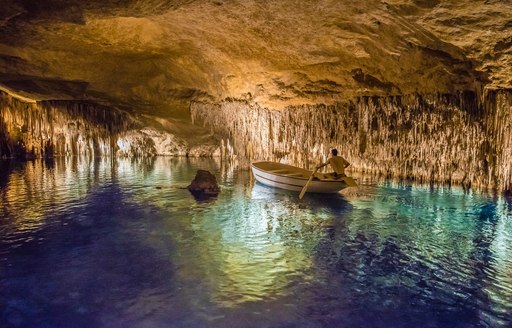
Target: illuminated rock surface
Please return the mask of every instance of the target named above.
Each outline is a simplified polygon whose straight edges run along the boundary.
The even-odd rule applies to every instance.
[[[248,98],[264,106],[281,107],[292,104],[323,103],[360,95],[448,92],[487,85],[495,87],[510,87],[512,83],[510,72],[512,57],[511,20],[512,4],[507,1],[409,1],[405,0],[377,1],[259,1],[87,1],[15,1],[2,1],[0,49],[1,82],[3,86],[34,99],[69,99],[84,98],[166,114],[185,111],[188,100],[201,98],[221,100],[227,97]]]
[[[274,111],[241,103],[224,103],[220,105],[194,103],[191,108],[193,118],[199,123],[203,121],[212,126],[215,132],[224,136],[221,152],[224,156],[252,160],[268,159],[287,162],[311,168],[326,160],[332,147],[338,148],[344,157],[356,168],[392,177],[411,178],[425,182],[442,181],[502,190],[512,188],[512,122],[508,119],[512,105],[512,94],[508,92],[489,92],[482,103],[471,92],[455,95],[420,96],[362,97],[354,101],[328,106],[323,105],[291,107],[281,111]],[[223,146],[229,144],[232,139],[232,147]]]
[[[75,155],[102,156],[116,154],[122,156],[151,156],[156,155],[181,156],[210,156],[219,151],[216,141],[207,131],[184,123],[147,116],[133,116],[121,111],[106,107],[83,103],[47,101],[35,104],[22,102],[0,92],[0,158],[28,158]]]
[[[22,115],[5,109],[12,100],[2,100],[0,156],[10,156],[21,137],[30,155],[87,153],[94,154],[149,155],[154,154],[199,156],[223,153],[238,154],[236,160],[285,158],[295,164],[310,165],[333,144],[341,146],[356,168],[400,176],[412,176],[427,180],[460,182],[511,190],[511,147],[510,125],[512,76],[512,3],[508,1],[426,1],[404,0],[372,1],[196,1],[192,0],[66,1],[43,1],[0,0],[0,89],[24,101],[40,102],[34,105],[16,104]],[[201,129],[188,124],[190,102],[203,105],[194,105],[195,116],[223,138],[222,144]],[[58,117],[55,124],[22,123],[16,115],[30,117],[27,122],[43,122],[50,117]],[[286,130],[264,124],[265,116],[283,122]],[[218,118],[204,111],[208,108],[229,110]],[[108,122],[102,121],[99,108],[109,108]],[[27,115],[25,108],[46,108]],[[334,119],[325,112],[345,114]],[[257,134],[277,137],[258,140]],[[247,125],[233,125],[233,121],[243,120]],[[72,127],[78,121],[85,127]]]

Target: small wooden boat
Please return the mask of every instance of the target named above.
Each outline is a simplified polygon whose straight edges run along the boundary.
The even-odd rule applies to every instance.
[[[288,190],[301,191],[312,175],[313,171],[308,170],[293,166],[274,162],[260,161],[251,164],[252,171],[257,181],[265,185]],[[350,186],[357,186],[353,178],[345,177],[336,179],[328,174],[316,173],[314,178],[310,182],[307,188],[307,192],[316,193],[335,193]]]

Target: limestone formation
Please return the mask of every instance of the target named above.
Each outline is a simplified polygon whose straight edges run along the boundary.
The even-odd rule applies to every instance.
[[[25,98],[36,100],[88,100],[130,108],[155,115],[186,116],[189,100],[220,101],[229,98],[246,99],[268,108],[283,108],[290,105],[317,104],[331,104],[358,96],[422,93],[455,93],[461,90],[475,90],[483,86],[498,88],[512,88],[510,72],[512,64],[511,21],[512,1],[436,0],[299,1],[193,0],[132,0],[126,1],[104,0],[47,0],[43,2],[15,0],[1,0],[0,9],[0,87]]]
[[[191,108],[193,119],[210,127],[223,138],[221,153],[225,158],[234,157],[240,160],[273,160],[311,168],[325,160],[331,147],[336,147],[352,164],[352,169],[382,174],[390,177],[409,178],[424,182],[461,183],[468,186],[500,190],[512,189],[512,123],[508,118],[512,113],[512,93],[507,91],[489,91],[480,98],[473,93],[462,93],[455,95],[415,95],[382,97],[360,97],[355,100],[328,106],[297,106],[278,111],[238,102],[225,103],[218,105],[194,103]]]
[[[0,93],[0,117],[0,157],[29,157],[62,155],[183,156],[222,156],[227,160],[243,164],[252,159],[280,160],[309,167],[327,155],[329,146],[339,146],[356,169],[424,181],[448,182],[511,191],[512,136],[510,123],[512,90],[512,1],[434,0],[303,1],[187,0],[92,0],[46,1],[0,0]]]
[[[218,151],[218,142],[207,131],[184,123],[146,116],[130,115],[124,111],[88,103],[81,103],[65,101],[48,101],[36,103],[27,103],[16,99],[0,91],[0,158],[29,158],[78,155],[95,156],[153,156],[157,155],[172,156],[190,156],[194,157],[211,156]]]

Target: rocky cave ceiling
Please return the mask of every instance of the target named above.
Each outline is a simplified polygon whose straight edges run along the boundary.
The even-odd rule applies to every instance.
[[[273,108],[310,103],[329,103],[362,95],[378,95],[439,92],[444,93],[485,88],[512,88],[512,1],[428,0],[344,1],[336,0],[303,1],[289,0],[270,1],[228,0],[92,0],[0,0],[0,89],[33,100],[65,99],[74,100],[87,100],[140,112],[172,117],[185,116],[190,100],[217,101],[230,97],[249,101]]]

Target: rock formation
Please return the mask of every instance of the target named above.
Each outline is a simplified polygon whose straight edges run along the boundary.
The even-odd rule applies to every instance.
[[[210,197],[217,196],[220,192],[220,188],[217,182],[216,178],[211,172],[204,170],[198,170],[194,179],[191,183],[187,188],[196,198],[201,199],[205,199]]]
[[[512,1],[430,0],[308,1],[176,0],[133,0],[49,1],[0,0],[0,88],[3,92],[0,109],[0,157],[25,157],[75,154],[144,156],[148,155],[207,156],[221,154],[241,163],[254,159],[279,159],[307,166],[326,154],[330,145],[340,146],[355,168],[400,177],[414,177],[423,181],[455,182],[501,190],[511,190],[511,145],[510,126],[512,78]],[[191,125],[191,113],[195,121],[214,132],[213,136],[200,127]]]
[[[29,158],[77,155],[100,156],[114,155],[123,156],[152,156],[157,155],[180,156],[211,156],[219,151],[217,142],[207,131],[179,122],[146,116],[133,116],[124,111],[88,103],[63,101],[44,101],[36,103],[27,103],[16,99],[0,91],[0,158]]]
[[[500,190],[512,189],[512,122],[507,118],[512,112],[512,91],[488,91],[480,98],[474,93],[468,92],[451,95],[436,94],[427,96],[418,94],[402,96],[376,97],[359,97],[354,100],[329,106],[321,105],[292,106],[284,110],[272,110],[240,102],[230,102],[219,105],[195,103],[191,106],[192,117],[198,123],[208,125],[219,135],[223,137],[221,153],[225,158],[234,157],[244,160],[264,160],[284,161],[295,165],[313,168],[316,164],[325,161],[331,147],[337,147],[355,168],[392,177],[409,178],[424,182],[460,183],[469,186]]]

